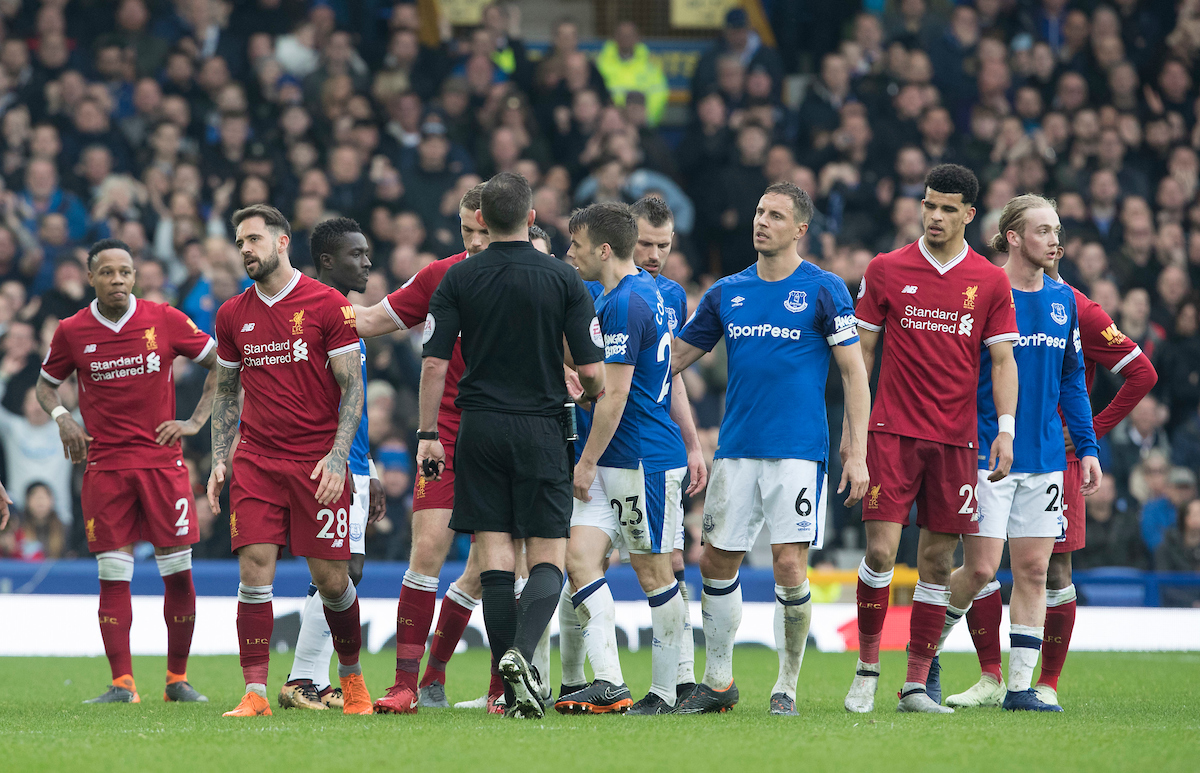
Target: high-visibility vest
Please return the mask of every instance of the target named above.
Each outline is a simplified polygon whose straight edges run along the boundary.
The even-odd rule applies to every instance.
[[[616,105],[623,106],[627,92],[635,91],[643,93],[646,99],[647,119],[651,125],[657,125],[663,116],[669,97],[668,83],[658,58],[652,55],[645,43],[640,43],[634,48],[633,56],[628,59],[621,59],[615,41],[607,41],[603,47],[595,63]]]

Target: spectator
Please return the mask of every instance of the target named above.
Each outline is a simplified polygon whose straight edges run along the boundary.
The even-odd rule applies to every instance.
[[[14,536],[16,547],[15,556],[23,560],[32,561],[54,560],[63,557],[66,546],[66,530],[62,521],[56,513],[54,496],[47,484],[36,480],[27,487],[24,498],[25,503],[19,525]]]
[[[59,177],[53,161],[36,158],[30,162],[25,172],[25,190],[18,196],[16,203],[24,227],[31,232],[38,230],[38,218],[48,213],[62,214],[67,219],[67,232],[70,239],[80,242],[85,236],[88,225],[87,211],[75,195],[59,187]]]
[[[1073,557],[1073,566],[1080,570],[1109,566],[1120,567],[1145,568],[1146,564],[1145,550],[1138,531],[1137,507],[1127,499],[1118,495],[1116,485],[1107,474],[1101,481],[1100,489],[1086,500],[1086,547],[1075,553]]]
[[[1192,499],[1179,508],[1177,525],[1169,530],[1155,553],[1155,567],[1160,571],[1189,572],[1200,572],[1200,500]],[[1160,588],[1162,606],[1177,607],[1200,607],[1200,589],[1193,586],[1173,586],[1165,584]]]
[[[750,29],[748,15],[744,9],[735,6],[726,13],[722,35],[716,44],[702,55],[696,66],[691,83],[691,91],[694,98],[707,93],[717,85],[717,62],[724,56],[735,57],[745,72],[761,69],[770,77],[770,97],[778,100],[784,73],[782,61],[775,49],[764,44],[759,35]]]
[[[1130,476],[1136,466],[1149,461],[1153,451],[1164,460],[1161,472],[1165,477],[1166,471],[1165,460],[1170,457],[1170,443],[1164,428],[1168,415],[1167,410],[1153,395],[1148,395],[1131,411],[1130,415],[1114,428],[1109,436],[1112,460],[1111,468],[1112,474],[1122,492],[1127,492],[1131,483]]]
[[[1190,469],[1183,467],[1173,467],[1164,475],[1166,460],[1158,455],[1141,465],[1150,496],[1143,503],[1140,526],[1142,540],[1151,556],[1157,550],[1166,531],[1176,523],[1178,513],[1181,507],[1197,495],[1196,475]]]
[[[634,22],[626,20],[618,23],[613,40],[606,42],[595,61],[615,105],[623,106],[627,94],[634,91],[640,92],[645,96],[647,123],[654,127],[662,121],[669,95],[667,81],[657,57],[652,56],[647,46],[640,41],[638,28]]]
[[[7,466],[6,487],[17,508],[26,509],[25,495],[34,483],[41,482],[49,488],[55,503],[62,503],[56,509],[59,518],[68,526],[72,521],[71,461],[64,456],[57,425],[39,405],[34,388],[29,388],[24,394],[21,413],[12,413],[0,402],[0,438]],[[0,399],[7,390],[10,374],[0,368]],[[76,410],[76,420],[81,421]]]

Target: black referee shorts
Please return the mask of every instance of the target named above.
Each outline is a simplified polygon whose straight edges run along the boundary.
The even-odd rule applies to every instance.
[[[449,527],[460,532],[506,532],[517,538],[568,538],[572,508],[572,483],[563,430],[559,418],[483,411],[469,411],[462,414],[455,450],[454,508]]]

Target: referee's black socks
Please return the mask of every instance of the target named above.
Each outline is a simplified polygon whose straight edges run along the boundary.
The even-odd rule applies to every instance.
[[[531,568],[528,580],[522,591],[519,606],[519,614],[516,629],[514,645],[528,661],[532,662],[535,649],[540,639],[556,610],[563,585],[563,572],[551,563],[540,563]],[[544,673],[539,676],[544,682],[548,677]]]
[[[483,614],[491,650],[493,667],[498,663],[508,649],[513,646],[514,637],[517,627],[517,607],[514,590],[515,576],[513,571],[489,570],[481,572]]]

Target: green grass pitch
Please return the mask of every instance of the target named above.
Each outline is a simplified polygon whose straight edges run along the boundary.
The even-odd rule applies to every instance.
[[[897,715],[895,694],[904,676],[902,653],[887,653],[875,713],[850,716],[841,705],[855,665],[855,654],[809,653],[800,676],[799,717],[770,717],[765,710],[778,666],[775,653],[765,648],[739,647],[734,662],[742,700],[730,714],[686,717],[563,717],[552,712],[542,721],[508,720],[469,710],[424,710],[417,716],[347,717],[335,712],[276,711],[271,718],[231,719],[220,715],[235,705],[242,691],[237,657],[195,657],[188,668],[191,681],[213,701],[203,705],[164,704],[160,699],[165,658],[141,657],[133,659],[143,704],[83,706],[80,702],[101,692],[109,678],[104,658],[0,658],[0,771],[288,771],[563,771],[706,771],[766,773],[776,771],[972,771],[1150,771],[1200,771],[1200,653],[1071,653],[1060,688],[1066,713],[1059,715],[1011,715],[998,710],[962,710],[951,716]],[[447,693],[452,702],[478,697],[487,683],[487,653],[472,650],[453,659]],[[978,676],[976,661],[968,654],[943,655],[943,682],[947,694],[967,688]],[[383,654],[365,657],[364,668],[373,697],[392,682],[393,657]],[[621,657],[636,699],[649,684],[649,654],[646,650]],[[272,705],[292,656],[276,655],[272,661],[270,695]]]

